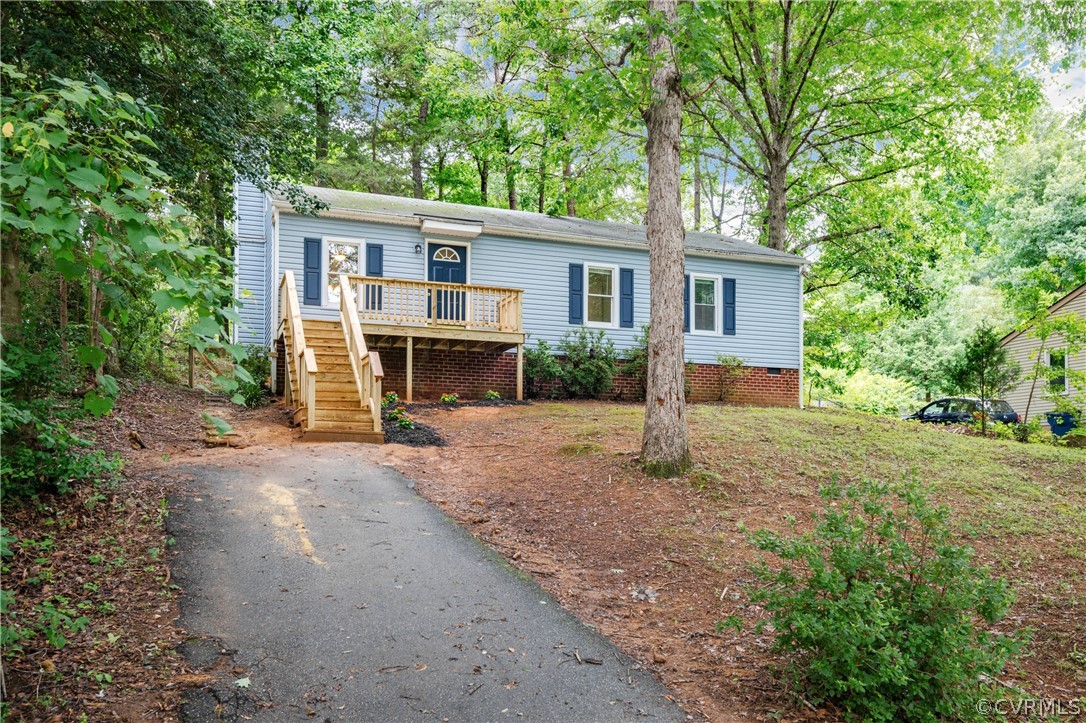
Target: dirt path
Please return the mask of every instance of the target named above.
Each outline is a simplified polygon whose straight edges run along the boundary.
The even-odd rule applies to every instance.
[[[217,674],[217,684],[190,693],[181,713],[184,721],[252,718],[256,720],[629,720],[648,715],[657,720],[683,720],[685,716],[654,677],[560,607],[555,599],[512,569],[410,489],[406,478],[380,462],[386,451],[359,445],[278,443],[206,454],[174,469],[190,476],[190,494],[173,499],[170,528],[179,546],[173,576],[184,589],[181,624],[192,637],[185,649],[191,662]]]

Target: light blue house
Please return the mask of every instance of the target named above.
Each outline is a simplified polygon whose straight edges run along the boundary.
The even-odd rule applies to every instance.
[[[247,182],[237,184],[236,279],[243,323],[235,332],[238,342],[279,348],[276,369],[296,387],[301,371],[283,363],[284,341],[302,332],[312,343],[319,337],[330,345],[316,348],[312,360],[327,371],[314,376],[319,390],[329,368],[363,393],[361,375],[354,372],[368,354],[379,359],[382,385],[408,398],[454,392],[470,398],[493,388],[505,395],[520,394],[522,345],[545,339],[554,348],[568,332],[582,326],[602,328],[620,352],[631,347],[641,327],[649,322],[649,277],[645,227],[312,187],[305,188],[328,207],[316,216],[297,214],[285,197],[265,194]],[[719,354],[741,356],[747,368],[734,400],[752,403],[798,404],[802,363],[802,258],[723,236],[686,232],[686,358],[698,366],[693,376],[694,399],[710,397]],[[343,299],[349,299],[362,337],[355,362],[337,361],[331,343],[351,344],[351,319]],[[292,348],[287,357],[304,359],[304,348]],[[291,334],[292,308],[302,324]],[[349,366],[353,381],[340,366]]]

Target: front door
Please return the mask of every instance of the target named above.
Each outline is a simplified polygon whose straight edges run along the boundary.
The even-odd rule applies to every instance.
[[[430,281],[457,284],[467,284],[467,248],[462,246],[446,244],[429,244],[428,277]],[[440,288],[435,290],[435,297],[431,301],[432,316],[437,323],[462,322],[467,321],[467,292]]]

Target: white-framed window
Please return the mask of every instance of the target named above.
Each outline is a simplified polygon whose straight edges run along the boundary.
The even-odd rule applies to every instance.
[[[1067,363],[1067,355],[1066,350],[1051,350],[1047,352],[1048,358],[1048,365],[1051,371],[1048,380],[1048,388],[1051,393],[1067,393],[1069,389],[1068,381],[1066,373]]]
[[[339,274],[358,275],[362,273],[362,266],[364,262],[364,250],[365,242],[361,239],[326,237],[324,241],[324,251],[323,260],[325,284],[325,305],[338,308],[340,303]]]
[[[590,326],[612,327],[617,326],[618,302],[617,296],[618,276],[618,270],[615,266],[592,264],[586,264],[585,303],[586,307],[585,318],[586,324]]]
[[[691,274],[690,304],[691,332],[695,334],[720,334],[720,312],[721,308],[720,289],[720,279],[714,276],[706,276],[695,274]]]

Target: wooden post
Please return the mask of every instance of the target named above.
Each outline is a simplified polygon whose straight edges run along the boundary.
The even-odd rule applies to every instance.
[[[517,401],[523,401],[523,344],[517,344],[517,369],[516,392],[516,397]]]
[[[188,352],[188,385],[190,389],[194,388],[194,348],[189,345]]]
[[[408,335],[406,349],[406,385],[405,398],[408,403],[413,402],[413,337]]]

